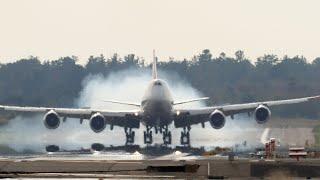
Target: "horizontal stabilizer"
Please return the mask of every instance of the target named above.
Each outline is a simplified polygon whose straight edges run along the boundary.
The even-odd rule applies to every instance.
[[[127,105],[131,106],[140,107],[140,104],[137,103],[127,102],[114,101],[108,100],[103,100],[103,102],[113,103],[118,104]]]
[[[198,98],[182,101],[173,103],[173,105],[178,105],[188,103],[199,101],[206,100],[210,98],[208,97],[201,97],[203,98]]]

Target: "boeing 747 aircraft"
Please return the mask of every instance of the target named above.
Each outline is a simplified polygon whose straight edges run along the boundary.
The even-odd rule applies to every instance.
[[[163,143],[167,145],[172,143],[172,136],[168,126],[173,123],[175,128],[182,128],[180,140],[182,145],[190,145],[190,134],[191,126],[197,124],[202,124],[203,129],[205,125],[208,120],[212,128],[217,129],[222,128],[225,124],[227,115],[233,118],[235,114],[242,113],[247,113],[252,114],[257,123],[261,124],[267,122],[271,115],[270,107],[272,106],[308,102],[312,100],[320,99],[320,96],[316,96],[293,99],[272,101],[247,103],[197,108],[190,109],[186,108],[178,108],[176,105],[209,99],[205,98],[191,99],[179,102],[174,101],[167,83],[163,80],[159,79],[157,75],[157,64],[155,55],[154,54],[152,69],[152,79],[147,88],[140,104],[128,102],[106,101],[112,103],[124,104],[136,107],[136,110],[120,111],[113,111],[101,109],[62,108],[44,107],[24,107],[0,105],[0,110],[16,112],[32,112],[44,114],[44,125],[49,129],[55,129],[59,127],[60,123],[68,118],[73,118],[80,119],[80,124],[85,120],[89,120],[90,127],[94,132],[99,133],[103,131],[108,125],[112,131],[114,126],[119,126],[124,128],[126,136],[126,144],[133,144],[135,133],[132,129],[139,128],[141,123],[145,126],[144,137],[144,144],[153,144],[153,130],[157,133],[161,133],[163,137]]]

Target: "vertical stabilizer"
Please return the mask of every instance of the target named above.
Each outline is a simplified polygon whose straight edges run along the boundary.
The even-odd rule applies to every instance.
[[[153,57],[152,72],[152,77],[153,79],[157,79],[157,59],[155,55],[155,50],[153,50]]]

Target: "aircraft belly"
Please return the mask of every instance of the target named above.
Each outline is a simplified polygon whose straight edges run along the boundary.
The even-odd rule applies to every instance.
[[[171,124],[173,122],[173,118],[171,114],[171,108],[161,108],[155,109],[151,108],[149,109],[145,109],[142,120],[143,124],[147,126],[153,126],[151,127],[158,126],[162,126]]]
[[[145,117],[142,122],[145,126],[149,126],[153,127],[155,126],[160,127],[171,124],[173,122],[173,118],[170,116],[147,116],[149,117]]]

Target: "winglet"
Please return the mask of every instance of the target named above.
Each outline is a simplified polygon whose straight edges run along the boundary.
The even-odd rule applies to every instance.
[[[153,50],[153,57],[152,72],[152,77],[153,79],[157,79],[157,59],[155,55],[155,50]]]

